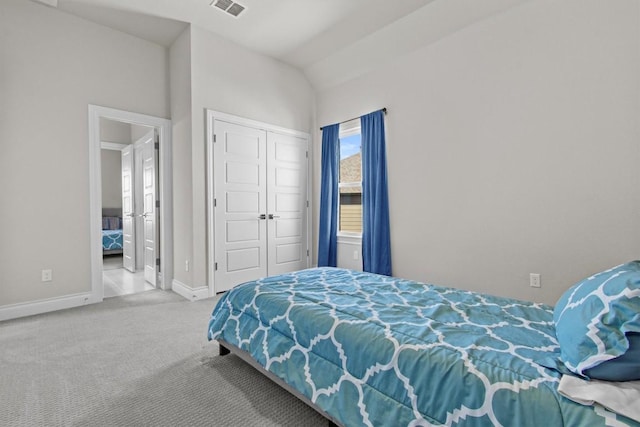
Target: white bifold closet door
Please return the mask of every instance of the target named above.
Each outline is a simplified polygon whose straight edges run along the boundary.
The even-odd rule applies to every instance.
[[[302,269],[308,267],[307,220],[308,197],[307,193],[308,141],[304,138],[219,120],[214,120],[214,217],[215,227],[214,282],[215,292],[225,291],[240,283],[266,276]]]

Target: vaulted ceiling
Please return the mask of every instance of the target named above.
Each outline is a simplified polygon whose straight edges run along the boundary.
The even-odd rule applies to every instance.
[[[197,25],[248,49],[277,59],[302,70],[316,88],[328,87],[367,71],[374,65],[411,51],[461,29],[468,25],[530,0],[258,0],[237,0],[245,8],[237,18],[212,5],[212,0],[35,0],[57,6],[58,9],[168,47],[189,24]]]

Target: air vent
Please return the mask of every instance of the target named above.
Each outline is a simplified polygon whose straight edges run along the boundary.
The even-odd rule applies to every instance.
[[[230,0],[212,0],[211,6],[218,8],[235,17],[238,17],[245,9],[245,7],[241,5]]]
[[[237,3],[234,3],[227,11],[227,12],[235,17],[237,17],[245,8]]]
[[[233,1],[229,0],[214,0],[214,1],[212,4],[212,5],[221,9],[225,11],[233,4]]]

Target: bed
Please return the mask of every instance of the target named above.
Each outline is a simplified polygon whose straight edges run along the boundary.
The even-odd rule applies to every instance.
[[[103,255],[108,255],[121,254],[123,250],[123,236],[121,210],[117,209],[103,208],[102,221],[102,239]]]
[[[220,353],[234,352],[327,417],[330,423],[347,426],[454,425],[474,426],[497,425],[509,426],[640,425],[632,419],[597,406],[581,405],[560,395],[558,388],[562,376],[571,374],[560,360],[561,352],[555,329],[554,308],[547,305],[491,296],[367,273],[335,268],[316,268],[265,278],[239,285],[223,295],[214,308],[208,327],[208,338],[220,343]]]
[[[123,246],[123,233],[122,229],[117,229],[113,230],[102,230],[102,239],[103,253],[104,255],[117,254],[122,253]]]

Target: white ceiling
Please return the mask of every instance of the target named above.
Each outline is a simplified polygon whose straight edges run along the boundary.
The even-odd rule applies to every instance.
[[[444,37],[473,23],[530,0],[265,0],[237,0],[246,8],[237,19],[218,8],[210,6],[211,0],[35,0],[45,3],[57,3],[58,9],[168,47],[189,24],[204,28],[248,49],[280,60],[302,70],[316,88],[329,87],[365,72],[374,66]]]
[[[251,50],[279,59],[301,68],[321,58],[342,45],[351,43],[434,0],[238,0],[246,9],[236,18],[211,5],[211,0],[58,0],[58,9],[65,11],[122,31],[168,46],[186,26],[186,23],[192,23],[224,37]]]

